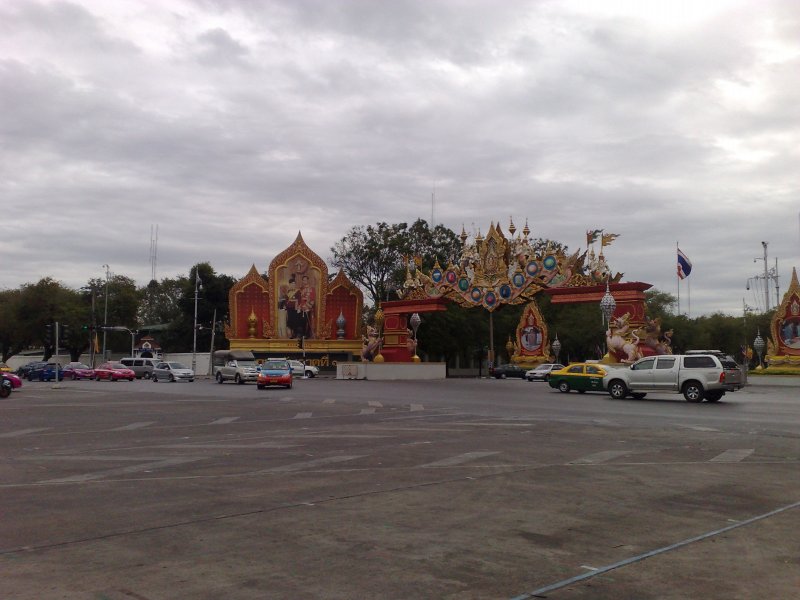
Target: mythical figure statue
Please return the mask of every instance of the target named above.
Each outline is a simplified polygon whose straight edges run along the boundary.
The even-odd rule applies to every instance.
[[[622,316],[611,319],[608,330],[606,332],[606,341],[609,354],[614,355],[621,363],[632,363],[642,357],[639,347],[640,338],[636,330],[631,330],[630,317],[630,313],[626,313]]]
[[[363,362],[371,362],[380,352],[382,346],[383,340],[382,338],[378,336],[378,330],[371,326],[367,326],[367,335],[363,336],[362,341],[362,349],[361,356]]]

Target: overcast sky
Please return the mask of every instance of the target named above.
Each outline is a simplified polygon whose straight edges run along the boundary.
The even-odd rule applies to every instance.
[[[239,0],[67,1],[4,0],[0,5],[0,289],[13,288],[49,275],[74,288],[104,274],[103,264],[143,285],[150,279],[151,229],[158,224],[157,278],[186,274],[194,263],[208,260],[218,272],[241,278],[254,262],[260,271],[301,232],[308,245],[327,261],[331,247],[355,225],[432,220],[458,231],[486,231],[491,222],[529,224],[533,236],[559,240],[573,250],[585,248],[587,228],[621,234],[604,252],[613,270],[676,295],[676,242],[693,263],[693,273],[680,289],[681,311],[694,316],[720,311],[741,316],[743,302],[764,309],[763,241],[768,242],[769,268],[779,267],[781,298],[800,259],[800,1],[629,1]],[[762,275],[746,291],[747,278]]]

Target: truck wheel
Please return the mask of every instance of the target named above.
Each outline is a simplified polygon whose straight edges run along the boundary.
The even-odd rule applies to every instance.
[[[620,400],[625,398],[628,393],[627,387],[623,381],[618,380],[614,380],[609,384],[608,389],[610,396],[614,399]]]
[[[220,371],[218,371],[216,375],[216,380],[218,384],[222,384],[224,380],[222,375]]]
[[[558,387],[559,391],[563,393],[569,393],[570,391],[570,387],[567,381],[563,381],[559,382]]]
[[[645,398],[647,394],[639,392],[640,393],[631,393],[631,395],[634,399],[639,400]]]
[[[717,391],[710,391],[706,392],[705,397],[706,401],[711,402],[717,402],[721,399],[724,394],[724,391],[715,390]]]
[[[257,389],[261,390],[265,389],[266,386],[259,384],[257,384]]]
[[[151,377],[152,376],[150,371],[148,371],[144,373],[142,377],[145,379],[150,379]]]
[[[702,385],[695,381],[689,381],[684,384],[682,392],[685,398],[688,402],[697,403],[702,402],[704,395],[704,391]]]
[[[240,385],[244,383],[239,374],[237,373],[235,376],[234,381],[236,384],[240,384]]]

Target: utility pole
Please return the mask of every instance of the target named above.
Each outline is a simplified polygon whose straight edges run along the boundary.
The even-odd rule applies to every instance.
[[[195,280],[194,301],[194,315],[193,338],[193,347],[192,370],[196,372],[197,335],[198,296],[199,289],[202,289],[202,282],[199,277],[199,271],[196,266]]]
[[[748,279],[746,289],[750,290],[750,282],[763,279],[764,283],[765,308],[765,312],[770,311],[770,280],[774,280],[776,292],[776,307],[780,304],[779,287],[778,264],[777,257],[775,260],[775,266],[772,270],[768,266],[768,251],[767,253],[768,242],[762,241],[763,253],[763,258],[759,257],[754,258],[754,263],[763,260],[764,266],[763,275],[756,275]]]
[[[108,298],[109,276],[109,264],[102,265],[104,266],[106,273],[105,296],[104,320],[103,325],[104,329],[103,342],[103,355],[102,360],[105,361],[106,357],[107,330],[106,329],[108,325]]]

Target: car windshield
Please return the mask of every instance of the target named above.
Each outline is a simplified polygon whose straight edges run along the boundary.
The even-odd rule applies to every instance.
[[[171,369],[187,369],[188,367],[179,362],[171,362],[167,363]]]
[[[73,363],[69,366],[75,369],[89,369],[88,365],[86,365],[82,363]]]
[[[263,366],[264,369],[271,370],[284,370],[289,369],[288,363],[284,361],[267,361]]]
[[[129,367],[121,363],[117,362],[115,363],[111,363],[108,367],[115,369],[126,369]]]
[[[245,360],[238,360],[238,365],[242,367],[253,367],[257,366],[255,361]]]

